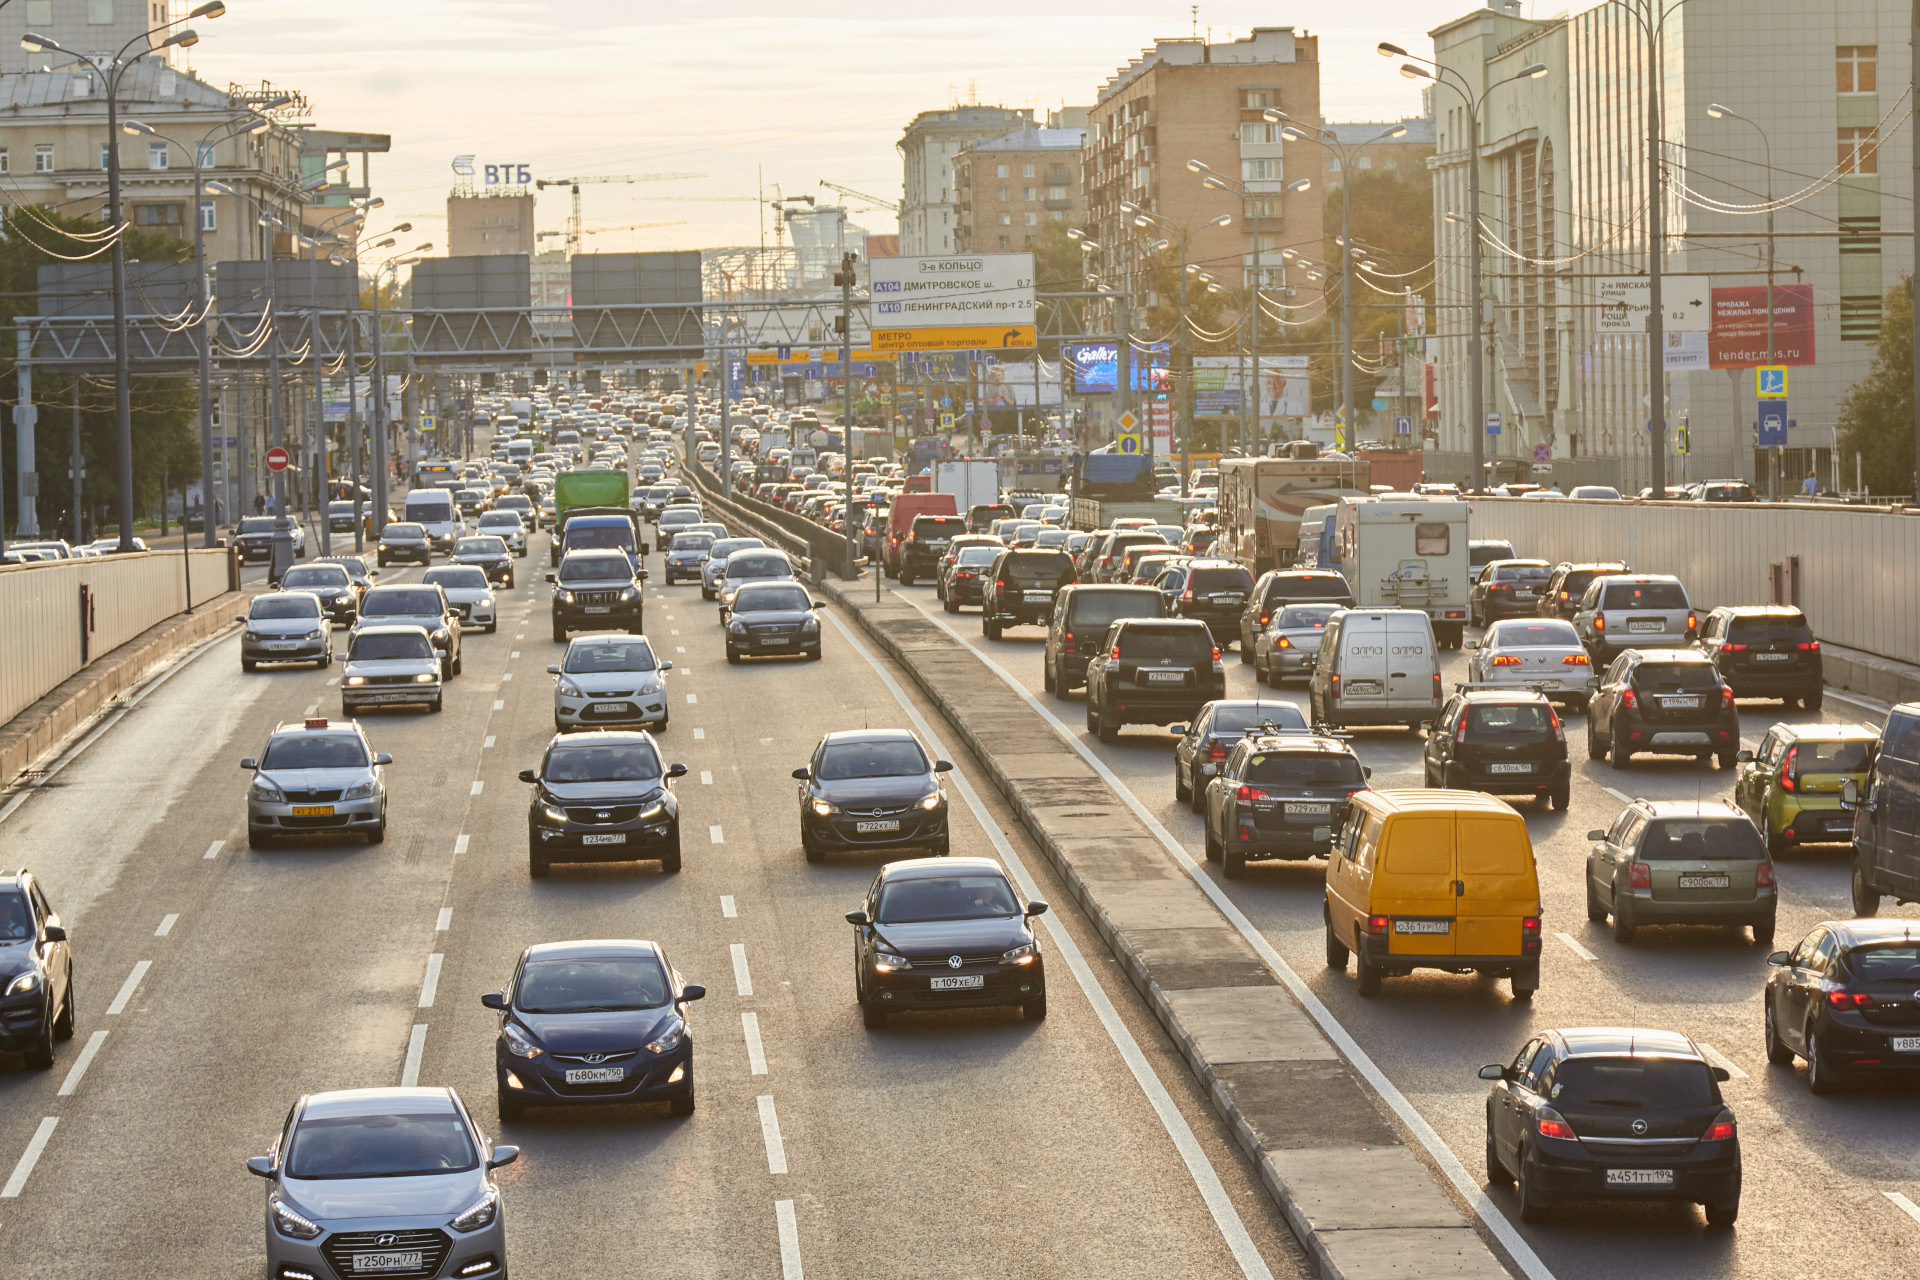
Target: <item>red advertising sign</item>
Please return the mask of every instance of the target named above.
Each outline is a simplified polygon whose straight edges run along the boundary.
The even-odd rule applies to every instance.
[[[265,461],[269,470],[276,473],[284,471],[288,468],[290,461],[290,456],[285,448],[275,447],[266,452]]]
[[[1712,313],[1708,361],[1713,369],[1740,369],[1768,365],[1810,365],[1816,363],[1813,294],[1812,285],[1775,285],[1773,289],[1774,349],[1769,358],[1767,336],[1767,287],[1763,285],[1711,289]]]

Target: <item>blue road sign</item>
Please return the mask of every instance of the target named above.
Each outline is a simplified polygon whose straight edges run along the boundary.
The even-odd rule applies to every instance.
[[[791,346],[777,346],[775,350],[777,359],[783,362],[791,358]]]
[[[1757,443],[1759,447],[1785,447],[1788,442],[1788,429],[1787,402],[1783,400],[1762,402],[1759,406],[1758,434]]]
[[[1412,431],[1412,418],[1405,416],[1395,417],[1395,435],[1410,435]]]
[[[1486,435],[1491,436],[1498,436],[1502,434],[1502,419],[1500,411],[1488,411],[1486,418]]]

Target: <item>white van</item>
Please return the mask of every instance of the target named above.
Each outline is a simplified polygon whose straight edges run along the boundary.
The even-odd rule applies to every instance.
[[[425,529],[430,545],[434,550],[451,552],[455,540],[465,532],[464,524],[454,503],[452,492],[445,489],[415,489],[408,492],[405,499],[403,521],[420,523]]]
[[[1350,608],[1335,611],[1325,624],[1310,685],[1311,722],[1331,726],[1401,724],[1413,731],[1437,717],[1443,701],[1440,664],[1432,620],[1424,610]]]

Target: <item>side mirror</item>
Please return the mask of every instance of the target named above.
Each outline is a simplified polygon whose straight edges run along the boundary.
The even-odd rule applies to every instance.
[[[63,926],[50,924],[45,927],[43,935],[43,941],[49,943],[67,942],[68,938],[67,932]]]
[[[384,752],[374,754],[373,763],[377,766],[381,766],[388,765],[393,763],[393,757],[390,753]]]
[[[1751,763],[1755,758],[1754,753],[1749,750],[1740,750],[1735,757],[1738,763]]]
[[[482,995],[480,999],[483,1006],[495,1010],[505,1010],[507,1006],[507,1001],[503,992],[491,992]]]
[[[846,913],[845,918],[849,924],[864,927],[871,922],[865,910],[854,910]]]
[[[1372,768],[1363,766],[1363,778],[1370,779],[1373,773]]]
[[[243,615],[235,615],[235,621],[244,624],[248,620],[246,615],[242,614]]]
[[[636,575],[639,580],[644,581],[649,579],[650,575],[648,571],[644,570],[640,570]]]
[[[1732,1078],[1731,1072],[1723,1067],[1714,1066],[1710,1069],[1712,1078],[1717,1082],[1722,1083],[1729,1082]]]
[[[537,782],[537,775],[534,769],[528,768],[519,771],[518,777],[521,782],[530,784]]]
[[[810,780],[811,776],[810,769],[805,767],[792,770],[792,777],[797,780],[804,781]]]
[[[1050,906],[1044,901],[1035,899],[1028,902],[1026,908],[1026,916],[1035,917],[1045,914]]]
[[[661,671],[671,671],[674,667],[674,662],[670,660],[663,660],[660,664]]]
[[[684,1001],[693,1001],[703,999],[707,993],[706,987],[699,984],[686,984],[682,989],[680,999]]]
[[[546,672],[552,675],[556,675],[560,674],[560,667],[556,664],[549,664],[546,668]]]
[[[246,1162],[246,1166],[249,1172],[258,1177],[269,1179],[274,1177],[273,1163],[271,1156],[259,1156],[250,1158]]]
[[[1766,961],[1768,965],[1776,967],[1783,967],[1789,964],[1791,960],[1790,952],[1784,951],[1776,951],[1769,954]]]
[[[1477,1074],[1479,1079],[1494,1081],[1506,1079],[1507,1068],[1500,1064],[1490,1064],[1480,1068]]]
[[[1593,829],[1588,831],[1587,837],[1590,841],[1599,842],[1605,841],[1607,832],[1602,829]]]
[[[517,1145],[507,1144],[499,1144],[494,1146],[487,1162],[488,1169],[500,1168],[516,1161],[520,1154],[520,1149]]]
[[[556,581],[556,574],[553,572],[546,572],[543,576],[546,581],[551,583]]]
[[[1168,732],[1174,736],[1179,737],[1185,737],[1190,730],[1190,726],[1186,724],[1175,724],[1170,726]]]
[[[1858,780],[1852,778],[1848,778],[1843,781],[1841,792],[1841,806],[1846,809],[1855,809],[1860,805]]]
[[[665,776],[669,779],[675,779],[686,776],[688,772],[687,766],[683,763],[673,763],[667,770]]]
[[[1601,680],[1599,676],[1590,676],[1586,683],[1588,689],[1597,691],[1601,686]]]
[[[944,773],[952,771],[953,767],[952,763],[944,760],[936,760],[934,764],[934,772],[939,773]]]
[[[250,757],[246,757],[241,759],[240,766],[243,770],[257,770],[259,766],[256,758]]]
[[[1480,648],[1478,640],[1468,640],[1463,643],[1463,648],[1470,650]]]
[[[810,608],[815,609],[819,609],[827,607],[828,602],[824,600],[815,600],[811,602]]]

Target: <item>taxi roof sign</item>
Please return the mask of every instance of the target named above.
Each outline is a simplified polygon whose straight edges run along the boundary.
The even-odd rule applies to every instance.
[[[330,727],[330,719],[323,717],[309,717],[304,720],[303,728],[308,729],[325,729]]]

